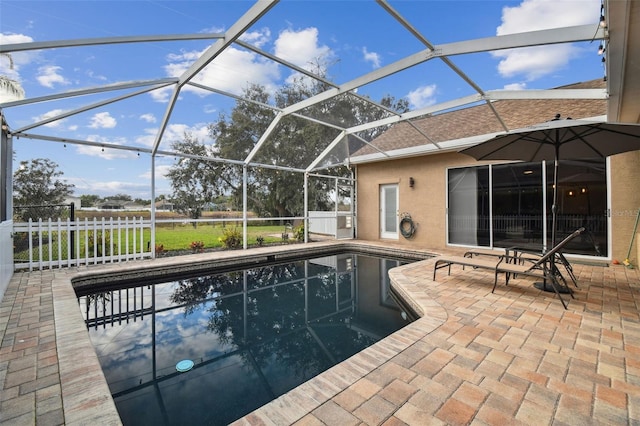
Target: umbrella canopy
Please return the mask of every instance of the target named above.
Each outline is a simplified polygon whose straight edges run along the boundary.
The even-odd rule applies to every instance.
[[[601,158],[629,151],[640,150],[640,125],[600,122],[593,122],[567,119],[562,121],[558,114],[555,119],[541,124],[503,134],[459,152],[472,156],[478,160],[518,160],[526,162],[547,161],[554,161],[554,188],[552,214],[552,243],[555,247],[556,237],[557,194],[558,180],[558,160],[571,160]]]
[[[640,125],[600,122],[591,122],[571,119],[563,120],[557,119],[537,125],[512,131],[506,134],[499,135],[487,141],[463,150],[459,152],[472,156],[478,160],[519,160],[527,162],[603,158],[616,154],[640,149]]]

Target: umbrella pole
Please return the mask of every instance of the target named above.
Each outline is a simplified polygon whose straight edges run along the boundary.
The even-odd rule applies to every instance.
[[[552,215],[552,223],[551,230],[552,234],[551,243],[552,241],[551,248],[555,247],[556,243],[557,216],[557,212],[558,208],[557,209],[558,173],[558,159],[554,160],[554,171],[553,192]]]
[[[555,248],[556,242],[557,218],[558,207],[557,206],[558,181],[559,159],[559,132],[556,128],[555,158],[554,161],[554,170],[553,193],[552,216],[552,246],[551,244],[552,249]],[[555,277],[555,255],[549,259],[550,263],[550,273]],[[546,279],[544,282],[545,290],[546,292]]]

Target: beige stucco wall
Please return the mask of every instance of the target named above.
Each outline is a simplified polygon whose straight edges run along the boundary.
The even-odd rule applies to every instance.
[[[357,234],[359,239],[372,240],[380,240],[380,195],[379,197],[380,185],[397,183],[399,191],[399,212],[408,212],[417,226],[417,230],[413,238],[408,240],[400,236],[397,242],[410,246],[436,249],[445,247],[445,228],[446,168],[449,167],[476,163],[470,157],[456,153],[449,153],[358,165],[356,170],[357,182]],[[415,185],[411,189],[409,185],[409,177],[414,177]]]
[[[627,256],[633,233],[633,229],[640,206],[640,150],[610,157],[611,191],[611,211],[613,259],[623,262]],[[638,242],[635,238],[629,258],[634,267],[639,267],[638,251]],[[640,226],[636,232],[640,232]]]
[[[380,213],[379,196],[380,185],[397,183],[399,190],[399,212],[409,212],[417,226],[415,237],[408,240],[399,235],[397,242],[404,245],[437,250],[446,247],[445,223],[446,181],[446,168],[451,167],[468,166],[481,164],[465,155],[456,153],[448,153],[357,165],[356,169],[357,183],[357,234],[359,239],[370,240],[381,240],[379,220]],[[611,157],[610,164],[611,188],[612,258],[622,262],[626,258],[637,212],[640,207],[640,150]],[[635,242],[629,259],[634,266],[639,267],[637,242]],[[416,179],[413,189],[409,187],[409,177]]]

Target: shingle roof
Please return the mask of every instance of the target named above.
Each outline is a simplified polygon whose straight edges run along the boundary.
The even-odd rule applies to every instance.
[[[430,140],[436,143],[504,131],[498,119],[487,104],[479,105],[412,120],[411,124],[402,122],[396,124],[371,142],[382,151],[388,151],[431,144],[419,131],[423,132]],[[576,119],[607,115],[607,101],[602,99],[520,99],[518,100],[494,100],[492,104],[508,128],[512,130],[529,126],[551,120],[559,113],[564,118]],[[556,89],[589,89],[606,88],[606,83],[601,79],[589,81],[560,87]],[[369,146],[365,146],[352,155],[357,156],[377,152]]]

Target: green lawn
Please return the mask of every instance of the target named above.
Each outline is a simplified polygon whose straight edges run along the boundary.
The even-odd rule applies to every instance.
[[[189,249],[191,243],[195,241],[200,241],[204,243],[204,249],[211,248],[223,247],[223,243],[220,240],[223,236],[224,229],[234,228],[228,226],[224,228],[220,225],[199,224],[196,229],[190,224],[173,227],[160,227],[156,229],[156,246],[162,245],[165,251]],[[261,236],[264,240],[264,244],[282,242],[282,234],[284,230],[284,226],[248,226],[247,231],[248,245],[257,245],[257,236]],[[238,225],[237,230],[242,234],[242,227]]]
[[[191,250],[192,242],[202,242],[202,249],[221,248],[225,246],[222,240],[224,233],[235,230],[242,237],[242,226],[226,226],[201,223],[195,228],[189,223],[181,225],[160,226],[156,228],[156,242],[157,252],[164,251],[178,251]],[[261,237],[264,244],[282,243],[284,227],[280,225],[273,226],[251,226],[247,227],[248,246],[258,246],[257,238]],[[52,233],[51,260],[58,261],[58,242],[60,241],[63,259],[66,259],[67,250],[66,246],[67,238],[65,230],[60,235]],[[28,260],[28,246],[26,240],[16,245],[13,257],[17,260]],[[49,253],[48,234],[44,233],[42,243],[42,261],[49,261]],[[117,254],[118,238],[116,234],[112,236],[106,234],[105,248],[108,255],[110,250],[110,238],[113,238],[114,254]],[[87,257],[84,230],[80,234],[80,251],[75,255],[81,258]],[[145,252],[151,240],[150,230],[146,229],[143,233],[143,241]],[[134,239],[133,231],[129,231],[128,246],[128,252],[133,253]],[[35,240],[33,246],[33,259],[38,261],[40,248]],[[88,257],[94,257],[94,252],[92,237],[92,231],[89,235],[89,252]],[[97,238],[99,257],[102,252],[102,233],[99,232]],[[139,252],[140,236],[137,232],[135,238],[136,251]],[[121,245],[125,246],[126,236],[123,231],[119,237]],[[121,247],[121,253],[127,253],[126,247]],[[15,236],[14,243],[19,240],[19,236]],[[294,242],[294,239],[288,239],[287,242]]]

